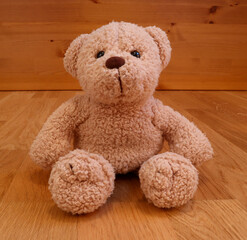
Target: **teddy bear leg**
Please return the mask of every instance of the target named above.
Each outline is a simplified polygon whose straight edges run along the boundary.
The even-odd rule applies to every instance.
[[[198,185],[198,174],[197,170],[190,161],[182,156],[175,153],[167,152],[162,154],[156,155],[145,162],[141,167],[139,171],[139,175],[140,179],[141,187],[148,201],[153,203],[156,207],[165,208],[177,207],[186,203],[193,197]]]
[[[96,154],[92,154],[82,150],[77,149],[60,158],[55,164],[52,169],[49,181],[49,189],[55,202],[58,206],[58,207],[67,212],[71,212],[73,214],[79,214],[93,212],[106,202],[107,198],[111,195],[114,187],[115,174],[112,165],[101,156]]]

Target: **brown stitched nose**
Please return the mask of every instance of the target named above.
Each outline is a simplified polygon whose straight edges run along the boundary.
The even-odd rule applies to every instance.
[[[120,57],[115,56],[113,57],[112,57],[108,59],[107,60],[105,64],[108,69],[110,69],[119,68],[125,64],[125,60],[124,59]]]

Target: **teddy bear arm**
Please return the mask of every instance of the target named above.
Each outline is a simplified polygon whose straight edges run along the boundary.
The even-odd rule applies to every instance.
[[[213,150],[209,141],[207,137],[197,128],[193,122],[191,122],[179,113],[175,111],[171,108],[167,106],[164,106],[160,101],[156,109],[155,120],[156,125],[163,131],[165,139],[167,140],[169,145],[170,151],[181,155],[191,160],[192,163],[197,166],[203,162],[212,158],[213,154]]]
[[[30,156],[34,162],[44,168],[49,168],[57,161],[59,157],[64,155],[68,153],[72,148],[72,143],[73,132],[78,123],[79,119],[83,119],[78,102],[78,97],[75,97],[62,104],[59,108],[52,113],[45,123],[37,136],[31,146],[30,152]]]

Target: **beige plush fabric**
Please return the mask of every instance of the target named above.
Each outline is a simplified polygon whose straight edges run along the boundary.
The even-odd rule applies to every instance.
[[[106,202],[107,198],[111,195],[114,187],[114,181],[115,177],[113,168],[110,163],[101,156],[96,154],[92,154],[82,150],[77,149],[60,158],[53,168],[51,174],[49,181],[49,188],[52,194],[53,199],[61,209],[76,214],[92,212]]]
[[[74,97],[63,104],[49,117],[31,147],[30,156],[36,163],[45,168],[52,168],[49,184],[49,188],[54,200],[61,209],[76,214],[92,212],[102,205],[112,193],[114,184],[114,174],[119,173],[126,173],[141,167],[140,172],[141,187],[148,200],[157,206],[166,208],[179,206],[184,204],[192,198],[196,190],[198,182],[198,173],[194,167],[211,158],[213,154],[212,148],[206,136],[192,123],[184,117],[152,96],[158,81],[160,73],[170,60],[171,52],[170,44],[165,32],[156,27],[143,28],[134,24],[122,22],[113,22],[85,35],[81,35],[72,42],[65,55],[64,64],[67,71],[79,80],[82,87],[85,91],[84,95]],[[165,140],[169,142],[170,152],[159,154]],[[108,61],[114,63],[113,67],[105,64],[108,58],[117,57]],[[140,57],[132,56],[132,51],[139,51]],[[121,63],[119,67],[113,62],[117,59]],[[74,147],[70,144],[74,139]],[[98,52],[102,52],[97,59]]]
[[[198,180],[198,174],[196,169],[189,160],[178,154],[170,152],[166,152],[155,156],[146,161],[141,167],[139,174],[142,189],[144,193],[148,200],[158,207],[163,207],[167,208],[180,206],[188,202],[193,196],[197,188]]]

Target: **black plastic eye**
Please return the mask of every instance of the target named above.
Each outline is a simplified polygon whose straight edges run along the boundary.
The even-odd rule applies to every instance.
[[[132,55],[137,58],[140,58],[141,56],[139,52],[135,50],[136,51],[132,51],[131,54]]]
[[[98,58],[102,57],[103,55],[104,57],[105,52],[103,51],[99,51],[96,56]]]

